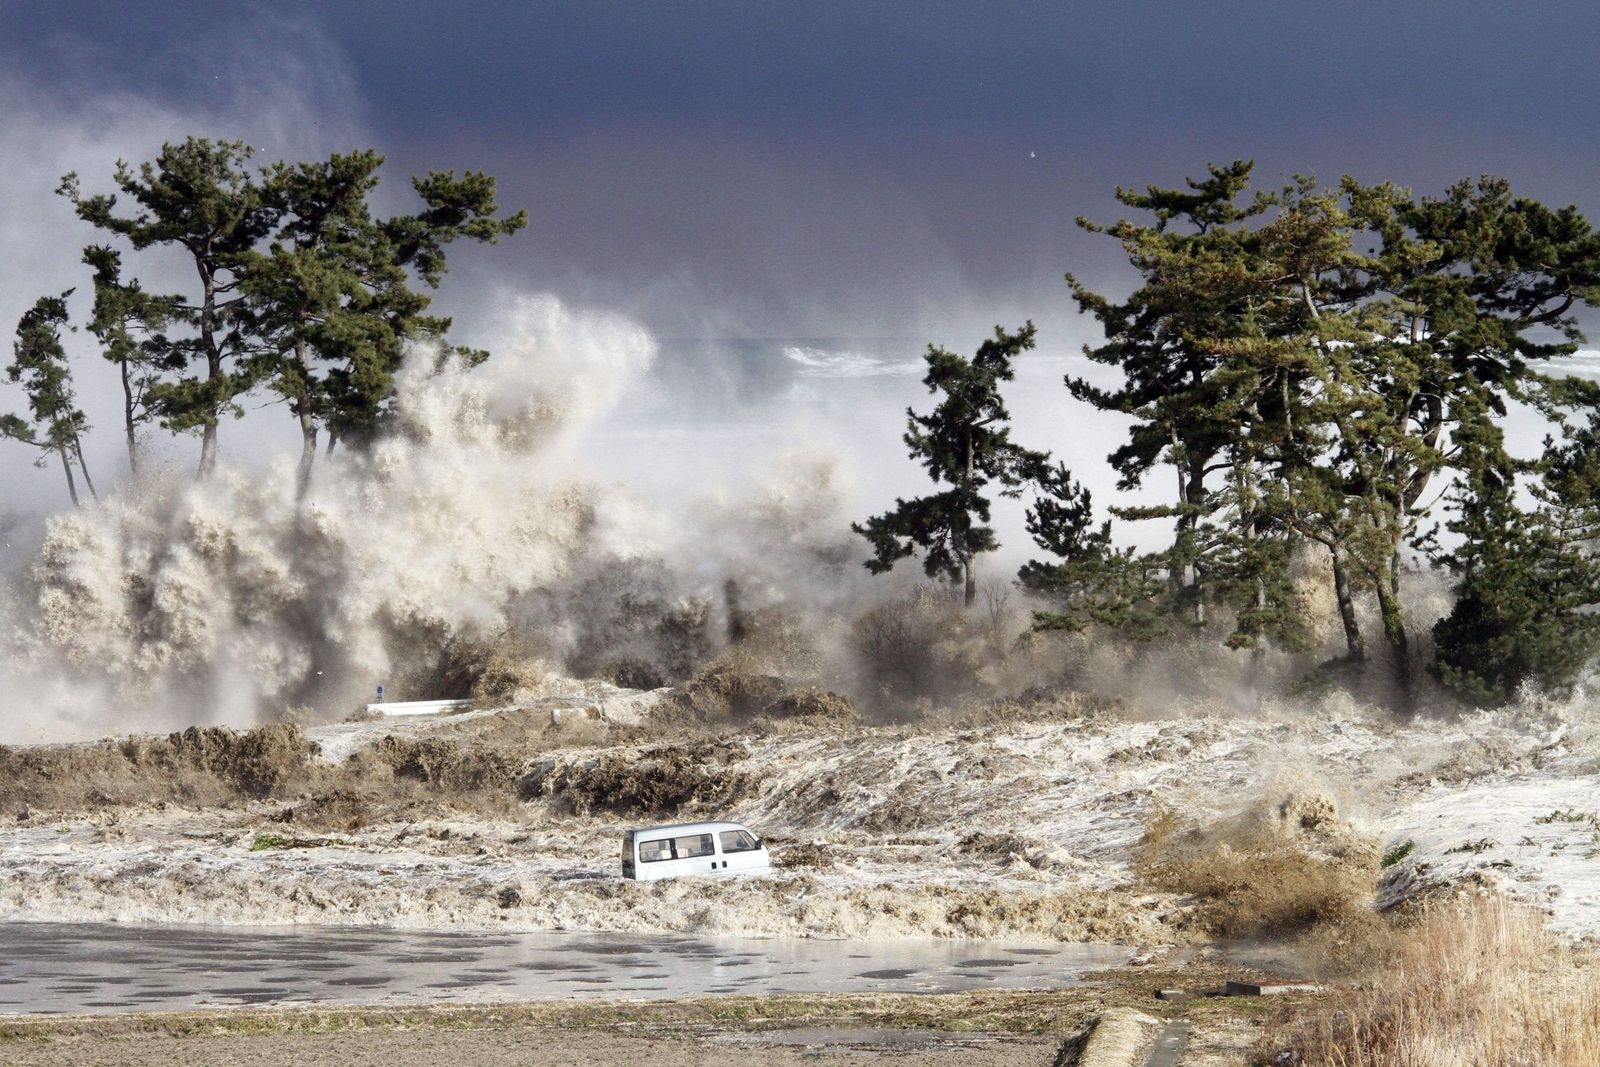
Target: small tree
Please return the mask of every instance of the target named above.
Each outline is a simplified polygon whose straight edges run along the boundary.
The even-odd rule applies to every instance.
[[[53,452],[59,457],[74,506],[80,504],[73,472],[75,463],[92,497],[95,493],[82,453],[81,434],[89,429],[85,415],[76,405],[71,371],[61,339],[61,330],[68,320],[65,301],[71,290],[59,297],[42,297],[19,321],[13,361],[7,368],[7,380],[21,385],[27,394],[30,418],[10,414],[0,417],[0,434],[40,449],[39,464],[43,464],[45,456]]]
[[[248,163],[254,151],[242,143],[191,138],[178,145],[165,144],[155,160],[135,168],[119,161],[114,183],[133,204],[132,213],[119,213],[116,194],[82,195],[77,174],[65,175],[58,191],[73,203],[81,219],[128,240],[134,249],[172,248],[186,256],[197,277],[198,291],[184,301],[182,321],[192,326],[192,332],[162,337],[152,355],[161,362],[198,370],[182,377],[152,384],[146,395],[165,426],[176,431],[200,429],[203,437],[198,475],[207,476],[216,466],[219,422],[225,414],[243,414],[238,401],[256,382],[247,336],[239,329],[239,260],[271,231],[276,220]]]
[[[1593,551],[1600,534],[1600,439],[1586,431],[1565,448],[1548,447],[1541,482],[1532,489],[1536,507],[1526,511],[1517,506],[1513,475],[1505,466],[1481,462],[1469,470],[1454,497],[1456,515],[1447,527],[1460,538],[1457,548],[1442,560],[1458,576],[1454,609],[1434,626],[1435,658],[1430,667],[1435,676],[1475,703],[1492,707],[1513,700],[1524,683],[1534,683],[1559,696],[1569,692],[1600,651],[1600,557]],[[1497,447],[1499,431],[1485,421],[1484,431],[1457,430],[1469,448],[1473,436],[1492,436]]]
[[[123,395],[124,430],[130,471],[137,475],[139,467],[138,429],[153,418],[150,395],[165,374],[182,370],[184,362],[165,335],[170,326],[187,321],[181,297],[145,293],[137,280],[125,284],[121,277],[121,256],[108,246],[90,246],[84,252],[83,261],[94,270],[94,304],[89,329],[99,340],[104,358],[117,366]]]
[[[1034,628],[1078,631],[1089,621],[1125,626],[1129,631],[1149,636],[1160,623],[1149,620],[1144,607],[1163,590],[1159,573],[1151,587],[1148,582],[1152,569],[1146,567],[1144,591],[1135,593],[1123,581],[1131,572],[1125,566],[1132,556],[1112,550],[1109,520],[1096,525],[1090,492],[1074,479],[1064,464],[1057,464],[1039,478],[1040,494],[1026,514],[1026,528],[1036,544],[1053,558],[1045,561],[1031,560],[1020,569],[1018,579],[1023,586],[1052,600],[1052,609],[1034,612]],[[1136,616],[1148,625],[1132,625]]]
[[[924,358],[929,369],[923,380],[930,393],[943,394],[941,402],[925,417],[907,409],[908,429],[903,439],[912,457],[920,462],[933,482],[950,488],[911,500],[897,499],[894,509],[851,527],[871,543],[874,555],[864,564],[874,574],[890,571],[897,562],[921,550],[926,574],[964,583],[964,604],[970,608],[977,596],[975,557],[1000,547],[990,523],[990,501],[984,489],[997,482],[1001,496],[1019,496],[1025,483],[1043,476],[1048,456],[1011,443],[1008,412],[999,391],[1000,383],[1013,380],[1012,360],[1035,345],[1035,326],[1030,322],[1012,334],[997,326],[994,337],[982,343],[971,361],[931,344]]]

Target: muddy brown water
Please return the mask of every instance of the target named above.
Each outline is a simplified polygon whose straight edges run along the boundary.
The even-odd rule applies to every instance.
[[[0,1014],[99,1013],[187,1009],[201,1007],[516,1001],[576,998],[673,999],[729,994],[856,992],[943,993],[978,989],[1059,988],[1080,984],[1086,972],[1126,963],[1128,949],[1111,945],[935,940],[880,941],[720,938],[575,932],[520,933],[409,931],[378,928],[165,926],[125,924],[0,923]]]

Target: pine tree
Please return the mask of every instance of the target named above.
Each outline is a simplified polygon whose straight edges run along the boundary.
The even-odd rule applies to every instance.
[[[1052,606],[1034,612],[1035,629],[1079,631],[1091,622],[1112,627],[1135,639],[1149,639],[1166,631],[1160,606],[1166,587],[1161,558],[1113,549],[1110,520],[1096,523],[1091,493],[1074,479],[1066,465],[1057,463],[1038,479],[1039,493],[1026,513],[1026,528],[1037,545],[1052,557],[1048,561],[1032,560],[1021,567],[1017,578],[1023,587],[1044,597]]]
[[[1514,474],[1504,463],[1476,463],[1454,492],[1455,516],[1447,526],[1460,540],[1443,561],[1457,577],[1455,606],[1434,628],[1435,658],[1430,667],[1435,676],[1478,705],[1495,706],[1514,699],[1523,685],[1531,683],[1556,696],[1567,696],[1600,651],[1600,560],[1594,549],[1600,538],[1600,442],[1590,430],[1562,449],[1549,444],[1531,510],[1518,507]],[[1498,437],[1498,429],[1486,426],[1477,435]]]
[[[12,414],[0,416],[0,434],[41,450],[40,465],[51,452],[60,459],[73,505],[80,503],[73,471],[76,465],[92,497],[96,495],[82,452],[81,435],[89,429],[85,414],[77,408],[71,371],[60,334],[68,319],[66,300],[71,290],[58,297],[41,297],[18,323],[12,363],[7,368],[7,380],[23,387],[28,399],[29,419]]]
[[[240,257],[241,288],[247,298],[243,316],[262,353],[258,363],[269,386],[287,400],[303,435],[298,481],[301,494],[308,488],[320,428],[327,427],[331,439],[370,432],[389,398],[405,341],[424,336],[442,339],[449,320],[423,315],[430,297],[410,286],[410,266],[428,287],[436,287],[446,269],[445,246],[462,236],[491,243],[525,226],[526,212],[495,219],[494,181],[482,175],[435,174],[413,183],[428,205],[422,213],[377,221],[368,203],[383,157],[368,151],[332,156],[325,162],[273,165],[263,175],[264,198],[282,220],[267,249]]]
[[[1131,625],[1145,637],[1163,630],[1162,616],[1207,625],[1209,604],[1220,603],[1234,610],[1229,645],[1255,648],[1265,639],[1286,647],[1302,647],[1308,639],[1289,570],[1300,536],[1270,513],[1266,500],[1272,465],[1282,462],[1287,409],[1297,404],[1303,369],[1294,344],[1275,333],[1277,280],[1262,246],[1261,223],[1278,204],[1277,195],[1250,191],[1251,163],[1237,160],[1178,190],[1152,186],[1142,193],[1118,189],[1117,199],[1154,217],[1149,223],[1078,224],[1118,239],[1142,283],[1124,302],[1113,302],[1068,275],[1077,303],[1101,322],[1107,342],[1084,350],[1090,360],[1118,368],[1123,382],[1112,390],[1069,375],[1067,385],[1076,398],[1131,417],[1128,441],[1108,458],[1121,476],[1120,489],[1136,488],[1158,465],[1169,464],[1177,473],[1177,491],[1171,504],[1110,509],[1119,519],[1173,519],[1174,541],[1161,557],[1107,556],[1114,569],[1101,589],[1137,600],[1115,611],[1104,601],[1099,616]],[[1158,566],[1169,573],[1165,592],[1148,583]]]
[[[155,160],[134,168],[120,161],[115,169],[115,185],[134,205],[131,213],[119,214],[117,194],[83,195],[76,173],[65,175],[58,191],[73,203],[80,218],[97,227],[127,239],[135,250],[175,249],[187,257],[198,279],[198,291],[185,299],[182,320],[192,330],[163,337],[153,356],[160,362],[181,365],[190,373],[151,384],[146,396],[165,427],[177,431],[200,429],[203,438],[198,474],[206,477],[217,464],[219,423],[226,414],[243,414],[238,400],[257,383],[248,338],[239,328],[239,261],[273,229],[277,215],[263,200],[261,186],[247,165],[254,151],[242,143],[191,137],[180,144],[165,144]]]
[[[121,254],[106,246],[90,246],[84,252],[83,261],[94,270],[94,305],[88,329],[99,339],[104,358],[117,366],[123,398],[124,433],[130,472],[139,473],[139,429],[154,417],[150,395],[165,374],[183,370],[183,361],[166,338],[166,331],[173,325],[187,320],[181,296],[147,294],[136,280],[125,284],[121,278]]]
[[[927,416],[908,409],[908,428],[903,440],[935,484],[950,488],[910,500],[898,499],[893,509],[851,527],[871,543],[874,555],[865,564],[872,573],[886,573],[900,560],[922,551],[925,573],[963,583],[965,605],[970,607],[976,600],[976,557],[1000,547],[990,522],[990,500],[984,491],[993,482],[1002,496],[1019,496],[1025,484],[1046,474],[1047,455],[1020,447],[1010,440],[1009,415],[999,391],[1000,384],[1014,379],[1013,360],[1035,345],[1035,326],[1030,322],[1012,334],[996,326],[994,337],[982,343],[971,360],[930,344],[925,357],[928,370],[923,380],[929,391],[944,397]]]
[[[1216,372],[1225,360],[1225,343],[1241,335],[1251,297],[1259,285],[1253,269],[1253,236],[1246,224],[1266,210],[1270,201],[1259,196],[1247,199],[1252,163],[1237,160],[1226,166],[1210,166],[1207,178],[1189,181],[1183,190],[1151,186],[1142,192],[1120,188],[1115,193],[1120,203],[1153,216],[1154,222],[1139,224],[1125,219],[1109,226],[1078,218],[1079,227],[1116,238],[1141,278],[1140,287],[1121,303],[1094,293],[1072,273],[1066,277],[1079,306],[1100,321],[1107,341],[1084,350],[1089,360],[1118,368],[1124,379],[1119,387],[1107,391],[1078,376],[1066,378],[1072,394],[1100,409],[1132,417],[1128,441],[1109,456],[1123,489],[1137,488],[1159,463],[1170,464],[1176,472],[1176,492],[1173,504],[1113,510],[1127,519],[1169,518],[1174,522],[1174,539],[1166,561],[1170,576],[1170,609],[1203,624],[1206,618],[1206,521],[1215,511],[1211,478],[1228,470],[1230,444],[1237,439],[1239,424]]]

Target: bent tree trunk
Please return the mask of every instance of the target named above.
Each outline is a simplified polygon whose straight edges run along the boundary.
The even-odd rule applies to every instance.
[[[98,495],[93,485],[82,450],[81,441],[75,432],[73,438],[73,451],[84,480],[92,499],[98,501]]]
[[[58,454],[61,460],[72,503],[75,507],[80,506],[80,502],[76,488],[69,456],[64,444],[57,447]]]

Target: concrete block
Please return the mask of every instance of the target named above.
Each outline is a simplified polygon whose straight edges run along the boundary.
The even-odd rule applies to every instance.
[[[1227,996],[1267,996],[1320,991],[1323,987],[1315,983],[1296,981],[1289,981],[1274,983],[1260,983],[1228,981],[1223,992]]]

